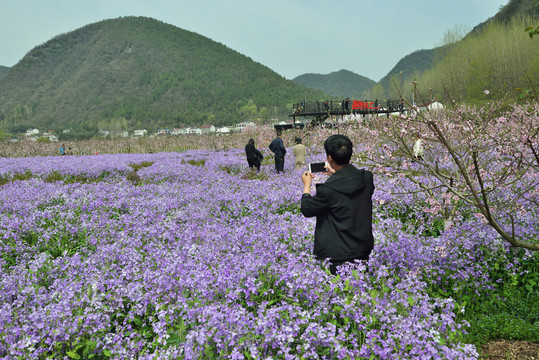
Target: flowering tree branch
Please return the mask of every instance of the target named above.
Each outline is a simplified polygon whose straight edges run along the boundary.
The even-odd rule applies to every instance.
[[[375,120],[369,125],[378,138],[380,145],[367,155],[367,161],[373,169],[391,176],[407,177],[415,186],[415,190],[422,191],[438,205],[435,209],[443,216],[445,225],[449,225],[458,211],[474,211],[506,241],[514,246],[539,251],[539,240],[527,235],[526,226],[537,226],[538,224],[529,225],[530,210],[539,200],[539,146],[538,138],[539,128],[539,103],[516,105],[511,111],[503,111],[495,104],[488,108],[473,108],[458,106],[442,111],[428,111],[420,112],[418,107],[412,107],[412,113],[395,118]],[[422,158],[410,161],[413,157],[411,145],[418,136],[426,142],[428,151]]]

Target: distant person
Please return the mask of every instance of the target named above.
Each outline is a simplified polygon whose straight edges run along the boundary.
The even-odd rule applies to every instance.
[[[421,161],[423,157],[424,153],[424,149],[423,147],[421,138],[418,136],[416,136],[416,140],[413,146],[412,153],[413,151],[413,160],[411,161]]]
[[[302,144],[302,140],[300,137],[296,137],[295,140],[296,145],[293,148],[293,153],[295,157],[295,168],[296,170],[300,169],[304,167],[306,163],[306,149],[305,145]]]
[[[349,110],[349,105],[350,99],[348,98],[347,97],[344,101],[345,112],[347,112],[348,114]]]
[[[275,169],[277,173],[284,172],[284,158],[286,154],[286,149],[283,142],[282,137],[282,130],[278,129],[276,132],[277,137],[270,143],[269,148],[274,154],[275,162]]]
[[[65,150],[66,152],[65,147],[65,146],[66,145],[62,144],[59,151],[60,153],[60,155],[65,155]]]
[[[257,149],[256,149],[254,140],[251,138],[250,140],[249,138],[247,145],[245,146],[245,150],[249,167],[251,169],[256,168],[259,173],[260,169],[260,168],[263,157],[262,153]]]
[[[337,267],[347,262],[353,262],[357,260],[368,260],[374,245],[374,239],[372,229],[372,197],[374,190],[373,175],[370,171],[362,169],[360,170],[350,163],[353,146],[349,138],[343,135],[332,135],[326,139],[324,146],[327,157],[327,167],[330,177],[323,183],[316,185],[316,194],[311,197],[311,185],[314,175],[307,171],[303,173],[301,178],[304,185],[303,194],[301,198],[301,212],[306,217],[316,217],[313,254],[320,260],[330,259],[330,273],[337,274]]]
[[[67,152],[66,155],[73,155],[74,154],[71,148],[72,147],[69,147]]]

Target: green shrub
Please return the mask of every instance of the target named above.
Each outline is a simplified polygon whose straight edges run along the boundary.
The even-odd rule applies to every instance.
[[[187,163],[194,166],[204,166],[206,161],[205,159],[199,159],[197,160],[187,160]],[[184,163],[183,159],[182,162],[183,163]]]
[[[13,177],[12,181],[14,181],[18,180],[23,181],[28,180],[33,177],[33,176],[32,172],[28,169],[23,173],[16,173]]]
[[[135,185],[139,185],[141,182],[140,176],[138,175],[136,171],[131,171],[133,172],[129,172],[126,177],[128,181],[129,181]]]
[[[139,170],[144,167],[148,167],[152,166],[154,162],[150,161],[143,161],[143,162],[136,164],[137,163],[129,164],[128,164],[135,172]]]
[[[243,167],[237,164],[234,164],[230,165],[224,165],[220,166],[220,170],[224,171],[229,174],[232,175],[236,175],[240,174],[243,170]]]
[[[64,177],[59,171],[55,170],[47,174],[47,175],[44,179],[45,182],[50,183],[58,181],[63,181],[64,179]]]
[[[244,180],[265,180],[269,179],[269,175],[267,173],[259,172],[252,170],[243,174],[241,178]]]

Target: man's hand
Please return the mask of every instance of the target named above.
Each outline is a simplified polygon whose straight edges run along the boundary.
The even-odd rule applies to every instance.
[[[335,173],[335,171],[330,165],[327,161],[325,167],[327,171],[323,173],[325,174],[323,175],[327,175],[330,176]]]
[[[301,178],[304,185],[304,189],[303,193],[311,194],[311,186],[312,180],[314,177],[315,176],[311,173],[307,171],[302,174]]]

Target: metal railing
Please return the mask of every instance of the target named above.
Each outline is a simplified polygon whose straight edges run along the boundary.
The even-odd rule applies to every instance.
[[[322,114],[335,115],[358,114],[386,113],[397,112],[402,112],[407,110],[404,106],[403,101],[399,100],[387,100],[381,101],[377,99],[372,101],[370,100],[352,100],[347,99],[343,100],[330,100],[310,102],[304,102],[293,104],[293,113],[289,116],[313,116]]]

